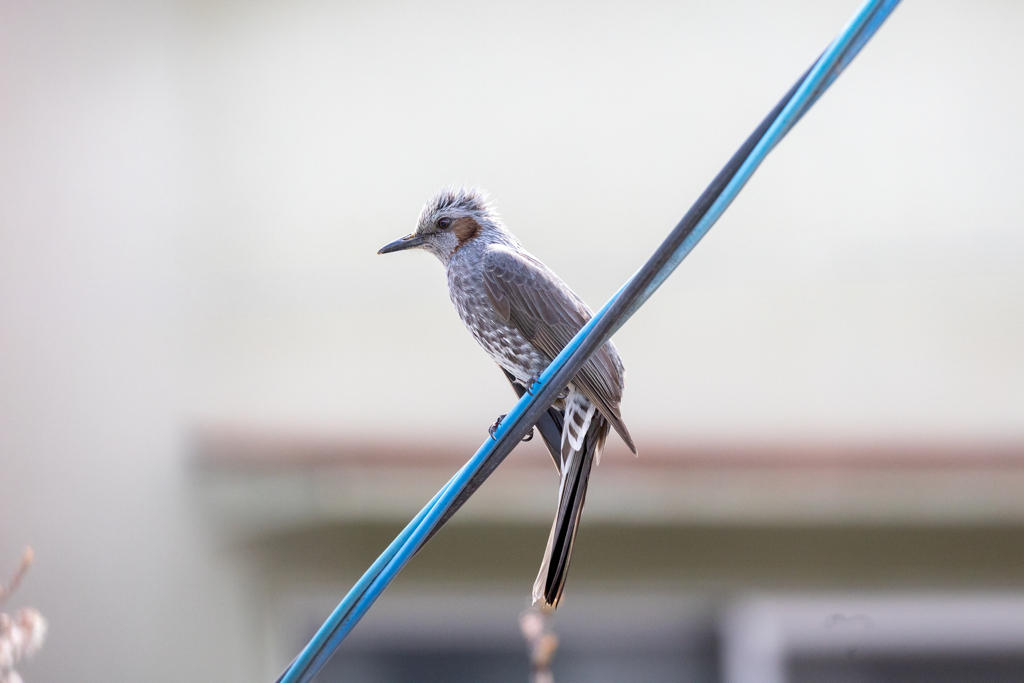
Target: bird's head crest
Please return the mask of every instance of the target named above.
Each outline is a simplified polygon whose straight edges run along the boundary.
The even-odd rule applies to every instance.
[[[480,223],[497,217],[492,207],[488,204],[486,192],[479,187],[459,186],[448,186],[439,191],[424,205],[417,223],[416,235],[437,230],[440,221],[445,218],[453,220],[466,217],[472,218]]]

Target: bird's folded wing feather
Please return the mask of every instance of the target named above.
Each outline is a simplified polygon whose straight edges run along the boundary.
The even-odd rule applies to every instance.
[[[539,350],[553,359],[593,315],[589,308],[552,271],[532,257],[501,247],[493,247],[486,252],[483,261],[483,280],[485,289],[492,306],[504,320],[514,326]],[[619,407],[622,395],[622,364],[607,344],[593,354],[572,382],[605,416],[634,453],[635,448],[621,417]]]

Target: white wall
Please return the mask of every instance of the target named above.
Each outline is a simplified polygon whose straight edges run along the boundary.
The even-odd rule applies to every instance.
[[[198,419],[283,422],[339,430],[476,434],[508,405],[511,393],[455,317],[439,266],[423,253],[376,257],[377,247],[411,230],[423,201],[444,183],[468,181],[486,186],[513,230],[596,308],[638,267],[736,147],[852,13],[856,2],[546,4],[270,3],[208,7],[192,16],[198,28],[193,86],[204,209],[187,235],[186,262],[199,316],[192,330],[191,410]],[[901,7],[844,77],[766,163],[736,204],[680,271],[617,338],[629,372],[624,412],[640,443],[653,438],[823,438],[1021,437],[1024,427],[1024,210],[1016,184],[1023,175],[1024,11],[1018,3],[910,2]]]
[[[172,7],[158,3],[5,3],[0,11],[0,410],[0,572],[12,571],[24,544],[35,546],[36,562],[10,606],[34,604],[50,622],[48,641],[36,659],[20,669],[26,681],[227,681],[256,671],[244,643],[252,639],[240,617],[237,577],[193,518],[183,471],[181,328],[187,318],[182,295],[188,289],[178,264],[182,231],[195,215],[190,176],[188,103],[182,95],[184,33]]]

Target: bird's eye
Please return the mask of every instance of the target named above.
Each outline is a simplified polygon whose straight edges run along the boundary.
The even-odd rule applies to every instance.
[[[444,217],[437,220],[437,225],[438,229],[447,229],[451,224],[452,220],[448,217]]]

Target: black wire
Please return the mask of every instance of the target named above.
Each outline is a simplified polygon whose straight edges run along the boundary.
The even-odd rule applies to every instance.
[[[804,82],[818,60],[815,60],[738,149],[645,264],[627,284],[620,295],[564,364],[536,394],[536,398],[525,411],[498,440],[488,458],[461,490],[450,506],[432,527],[416,551],[420,550],[465,503],[533,427],[549,415],[548,410],[558,395],[597,349],[601,347],[630,313],[633,307],[722,193]],[[797,123],[860,48],[859,40],[879,10],[877,8],[855,35],[844,54],[836,61],[827,77],[788,125],[787,130]],[[290,668],[290,664],[277,679],[279,683]]]
[[[537,398],[493,450],[491,455],[461,491],[450,507],[432,528],[424,544],[452,517],[513,449],[525,433],[544,412],[595,351],[602,346],[620,321],[658,273],[715,202],[810,73],[809,68],[798,80],[746,140],[712,181],[662,244],[628,284],[623,292],[576,351],[537,394]]]
[[[497,443],[489,457],[461,491],[451,505],[433,526],[420,547],[425,544],[465,503],[515,447],[597,349],[601,347],[630,313],[640,298],[712,206],[777,119],[821,58],[820,54],[817,60],[806,70],[733,155],[650,258],[627,284],[620,295],[564,364],[537,393],[535,400]],[[862,45],[860,39],[884,6],[878,6],[854,35],[843,54],[837,59],[808,102],[789,123],[787,130],[798,122]]]

